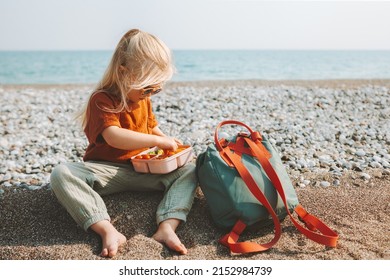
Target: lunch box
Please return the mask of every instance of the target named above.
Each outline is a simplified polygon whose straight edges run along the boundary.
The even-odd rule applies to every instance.
[[[161,174],[165,174],[171,172],[184,165],[190,161],[194,158],[193,150],[191,146],[187,145],[181,145],[178,149],[179,151],[175,153],[168,156],[167,154],[174,152],[164,151],[161,155],[162,150],[157,147],[152,148],[144,151],[130,158],[136,172],[144,173]]]

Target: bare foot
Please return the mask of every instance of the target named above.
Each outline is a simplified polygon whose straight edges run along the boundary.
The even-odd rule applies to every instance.
[[[187,250],[186,248],[181,242],[175,232],[176,228],[180,224],[180,220],[174,219],[169,219],[160,223],[160,224],[157,231],[152,237],[152,238],[161,243],[166,245],[169,248],[181,254],[187,254]]]
[[[122,234],[116,230],[116,229],[110,222],[106,220],[102,220],[90,226],[90,228],[94,231],[99,234],[102,239],[102,246],[101,257],[114,257],[117,253],[119,247],[126,242],[126,237]]]

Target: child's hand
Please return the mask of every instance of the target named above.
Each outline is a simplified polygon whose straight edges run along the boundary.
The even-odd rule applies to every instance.
[[[176,138],[174,138],[175,142],[179,145],[183,145],[183,142],[180,140]]]
[[[159,138],[159,142],[157,146],[162,149],[167,150],[173,150],[173,151],[177,149],[178,147],[177,139],[165,136],[160,136]]]

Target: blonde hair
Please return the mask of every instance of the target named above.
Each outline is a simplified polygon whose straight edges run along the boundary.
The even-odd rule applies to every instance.
[[[127,95],[131,89],[141,89],[151,85],[162,84],[170,79],[175,71],[170,50],[162,41],[155,36],[137,29],[132,29],[123,35],[116,47],[110,62],[101,80],[91,95],[96,92],[100,91],[104,91],[116,97],[120,102],[117,108],[113,109],[109,109],[105,108],[105,110],[116,113],[130,110],[127,100]],[[82,127],[85,128],[88,122],[87,105],[78,116],[82,123]]]

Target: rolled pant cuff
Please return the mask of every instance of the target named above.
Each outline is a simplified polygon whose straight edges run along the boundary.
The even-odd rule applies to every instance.
[[[90,226],[98,222],[103,220],[107,220],[110,221],[110,218],[108,214],[106,213],[97,213],[92,216],[85,222],[84,223],[82,227],[86,232]]]
[[[156,220],[158,225],[162,222],[169,219],[176,219],[180,220],[186,223],[187,213],[183,212],[173,212],[171,213],[165,213],[167,214],[157,216]]]

